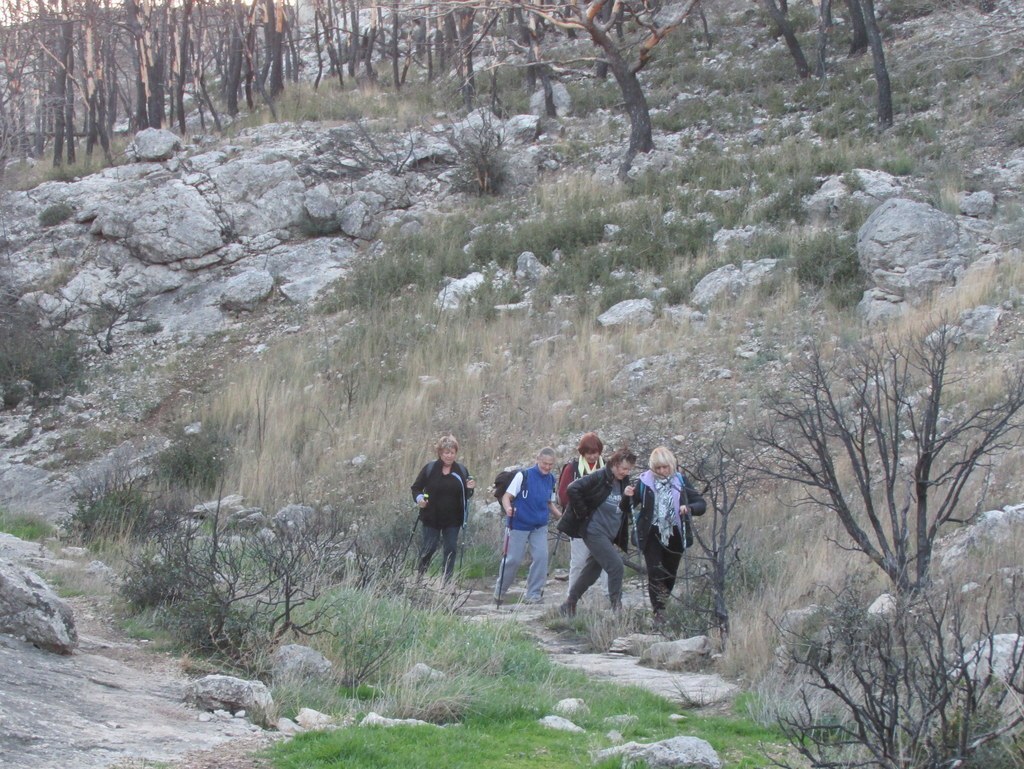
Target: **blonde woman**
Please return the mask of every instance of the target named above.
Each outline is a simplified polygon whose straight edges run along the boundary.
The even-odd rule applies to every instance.
[[[411,488],[413,498],[420,510],[419,514],[423,532],[422,546],[419,554],[418,571],[421,577],[425,574],[433,555],[439,544],[443,544],[443,579],[445,584],[449,583],[454,570],[459,530],[465,524],[468,513],[468,501],[474,493],[475,481],[464,466],[455,461],[460,447],[457,439],[451,434],[441,437],[435,445],[437,459],[424,465]]]
[[[705,500],[677,469],[676,458],[666,446],[655,448],[650,457],[648,470],[641,474],[629,503],[633,508],[638,547],[644,557],[647,569],[649,597],[656,622],[663,622],[666,602],[674,586],[678,567],[684,551],[693,544],[692,517],[703,515],[707,509]]]

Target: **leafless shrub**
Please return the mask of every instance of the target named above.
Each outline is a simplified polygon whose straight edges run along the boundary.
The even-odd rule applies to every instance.
[[[1024,654],[1024,614],[1018,609],[999,616],[988,608],[977,623],[969,623],[960,594],[922,591],[902,597],[891,611],[869,615],[856,590],[848,587],[836,594],[823,635],[829,654],[794,654],[789,658],[804,681],[796,710],[780,717],[780,726],[798,753],[814,767],[872,766],[881,769],[933,769],[992,765],[984,759],[1008,739],[1019,738],[1024,716],[1020,704],[1024,689],[1022,658]],[[1008,656],[999,659],[995,639],[1007,631],[1019,640]],[[796,639],[789,639],[788,649],[806,647]]]
[[[453,132],[452,143],[458,154],[458,163],[455,173],[455,187],[461,191],[481,196],[500,194],[507,175],[507,155],[504,149],[505,139],[504,132],[487,111],[481,110],[473,113],[472,119],[468,120],[460,132]]]

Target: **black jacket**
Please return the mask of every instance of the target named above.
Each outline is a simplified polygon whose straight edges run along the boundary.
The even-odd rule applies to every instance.
[[[609,465],[605,466],[601,471],[588,474],[571,483],[568,488],[568,495],[573,512],[577,518],[589,520],[592,515],[608,497],[617,482]],[[622,518],[619,531],[613,542],[625,552],[628,548],[628,532],[629,514],[619,506],[622,511]],[[623,486],[627,485],[628,481],[623,481]]]
[[[628,499],[624,495],[621,506],[627,509],[640,508],[635,514],[635,526],[638,548],[642,553],[653,526],[655,495],[654,490],[649,488],[641,481],[637,479],[634,495]],[[685,505],[691,510],[689,514],[680,514],[683,529],[681,533],[685,547],[690,547],[693,542],[692,521],[689,516],[702,516],[706,511],[706,502],[702,495],[696,490],[685,476],[682,476],[682,487],[680,493],[680,506]]]
[[[468,500],[473,496],[474,490],[465,487],[470,475],[465,467],[456,461],[452,467],[452,475],[461,482],[461,498],[453,504],[447,505],[441,504],[442,495],[438,494],[439,486],[443,479],[442,470],[443,466],[441,460],[434,460],[424,465],[411,487],[412,496],[415,502],[417,496],[424,493],[429,496],[428,505],[419,511],[420,520],[427,526],[435,528],[445,528],[465,525],[468,512]]]

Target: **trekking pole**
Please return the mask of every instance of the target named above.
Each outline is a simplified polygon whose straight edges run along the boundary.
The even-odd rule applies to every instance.
[[[410,536],[405,548],[402,559],[404,562],[415,537],[421,517],[422,509],[417,506],[416,511],[416,517],[410,533]],[[423,494],[424,500],[428,499],[429,494]]]
[[[512,516],[510,514],[505,530],[501,563],[499,571],[499,578],[497,588],[495,592],[496,608],[500,608],[504,587],[504,578],[510,541]],[[514,506],[512,512],[514,516]]]
[[[467,535],[468,519],[468,508],[469,504],[468,500],[464,495],[464,513],[459,542],[459,557],[458,568],[461,578],[461,573],[463,569],[465,548],[465,540]],[[466,480],[473,481],[473,475],[469,475]],[[465,496],[465,489],[463,493]]]

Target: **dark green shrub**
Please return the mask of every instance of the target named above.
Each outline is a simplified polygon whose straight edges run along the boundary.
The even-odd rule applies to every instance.
[[[207,493],[215,491],[224,473],[229,446],[217,430],[205,430],[192,434],[181,433],[173,443],[156,457],[155,466],[157,476],[171,487],[181,487]]]
[[[797,278],[801,285],[824,290],[829,301],[834,305],[841,308],[853,306],[860,300],[866,285],[857,254],[855,237],[849,233],[830,230],[798,242],[795,246],[793,252]]]
[[[43,328],[37,311],[15,304],[12,296],[0,294],[0,397],[3,407],[12,408],[26,398],[48,394],[61,394],[78,383],[81,372],[81,361],[76,337],[72,333]]]
[[[50,227],[64,222],[74,214],[74,209],[65,202],[54,204],[46,208],[39,214],[38,218],[39,224],[43,227]]]
[[[62,523],[62,527],[73,540],[87,546],[89,545],[142,539],[151,532],[153,519],[150,496],[145,477],[123,466],[110,468],[106,473],[83,481],[71,496],[76,509]]]

